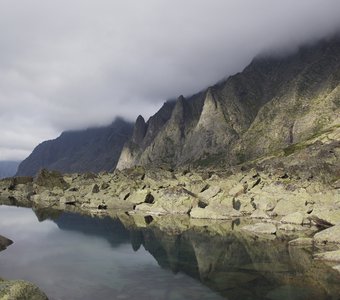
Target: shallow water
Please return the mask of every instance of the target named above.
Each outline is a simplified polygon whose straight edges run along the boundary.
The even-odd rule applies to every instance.
[[[104,218],[94,218],[67,213],[34,213],[31,209],[4,206],[0,206],[0,233],[15,242],[0,254],[0,276],[9,279],[25,279],[35,283],[52,299],[198,299],[321,299],[340,299],[340,277],[325,265],[312,261],[310,253],[303,249],[288,249],[285,241],[257,241],[234,232],[224,236],[213,235],[189,230],[181,234],[168,234],[155,227],[127,230],[118,219]]]

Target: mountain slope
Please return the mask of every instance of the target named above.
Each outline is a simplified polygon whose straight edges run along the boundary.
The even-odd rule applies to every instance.
[[[95,172],[112,170],[115,167],[124,144],[131,137],[133,125],[119,118],[117,118],[112,124],[106,127],[92,128],[86,130],[63,132],[57,139],[43,142],[35,148],[31,155],[22,162],[18,169],[17,176],[35,175],[41,168],[45,168],[53,170],[57,170],[66,173],[80,172],[79,173],[90,171]]]
[[[14,176],[17,171],[18,166],[20,162],[14,161],[0,161],[0,179],[3,178]]]
[[[310,138],[314,135],[338,124],[340,119],[339,109],[340,105],[340,37],[334,37],[314,44],[302,47],[294,53],[286,56],[265,56],[255,58],[250,65],[241,72],[197,94],[186,99],[179,97],[165,121],[156,133],[150,134],[151,129],[146,125],[140,131],[140,122],[136,123],[134,133],[138,132],[139,138],[131,141],[125,145],[117,167],[122,169],[136,165],[159,165],[166,164],[172,167],[194,163],[200,165],[223,162],[224,165],[232,165],[273,153]],[[161,113],[162,109],[147,122]]]

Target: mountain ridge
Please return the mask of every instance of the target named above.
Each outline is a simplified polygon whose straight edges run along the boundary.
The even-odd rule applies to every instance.
[[[45,141],[38,145],[33,151],[30,156],[25,159],[19,166],[16,176],[34,176],[40,169],[45,168],[60,171],[64,173],[69,173],[80,172],[78,173],[108,171],[114,169],[124,143],[131,137],[133,124],[125,121],[121,118],[116,118],[110,125],[103,127],[89,128],[85,130],[77,130],[64,132],[57,138],[53,140]]]
[[[258,56],[242,71],[188,98],[181,96],[177,99],[170,116],[155,135],[153,140],[146,143],[141,139],[125,145],[116,168],[122,169],[140,165],[168,165],[173,168],[185,165],[194,165],[215,156],[227,166],[233,165],[274,153],[292,145],[303,141],[323,130],[339,123],[340,89],[340,36],[336,36],[308,45],[302,46],[295,52],[286,55]]]
[[[17,171],[17,169],[20,163],[19,161],[0,161],[0,179],[3,178],[14,176]]]

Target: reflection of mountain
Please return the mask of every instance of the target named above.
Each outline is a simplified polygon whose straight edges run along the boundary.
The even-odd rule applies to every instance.
[[[75,231],[80,232],[86,235],[90,235],[104,238],[113,246],[118,246],[123,243],[130,243],[130,238],[129,233],[118,219],[113,219],[108,217],[102,218],[92,218],[88,216],[82,216],[77,214],[67,213],[62,213],[57,219],[53,220],[61,230]]]
[[[277,239],[273,240],[256,240],[239,232],[231,232],[225,236],[203,234],[190,230],[178,235],[168,235],[154,227],[141,230],[141,239],[144,248],[153,255],[161,267],[170,269],[174,272],[182,272],[201,281],[205,285],[229,299],[334,299],[329,297],[340,295],[340,288],[338,284],[340,277],[338,273],[325,265],[312,259],[312,253],[300,248],[289,248],[286,241]]]
[[[79,232],[87,235],[101,237],[105,239],[114,247],[118,246],[123,243],[130,243],[130,236],[129,232],[122,224],[118,219],[113,219],[109,217],[99,218],[98,217],[94,218],[89,216],[68,212],[63,212],[59,210],[43,208],[44,209],[33,209],[40,223],[41,222],[47,219],[51,220],[62,230]]]
[[[198,280],[213,290],[230,300],[243,299],[335,299],[340,295],[340,287],[338,283],[340,279],[339,273],[322,263],[312,259],[312,251],[307,249],[289,247],[286,240],[280,239],[256,239],[243,233],[237,229],[233,230],[230,224],[230,231],[223,236],[206,231],[192,228],[180,233],[163,231],[153,222],[146,227],[140,228],[133,226],[133,219],[123,216],[125,227],[119,219],[106,218],[93,218],[70,213],[64,213],[58,216],[54,211],[50,216],[46,210],[39,217],[52,218],[61,230],[67,230],[80,232],[86,235],[98,236],[104,238],[115,248],[123,243],[130,243],[136,252],[142,246],[153,256],[161,267],[170,270],[175,273],[184,273]]]

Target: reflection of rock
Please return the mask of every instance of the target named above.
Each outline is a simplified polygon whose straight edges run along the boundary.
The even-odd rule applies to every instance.
[[[108,217],[94,218],[67,213],[58,216],[55,211],[51,211],[50,216],[47,210],[43,211],[38,210],[40,218],[53,218],[60,228],[64,230],[76,230],[85,234],[99,236],[108,240],[113,247],[130,242],[134,251],[144,248],[153,256],[161,267],[169,269],[175,273],[182,272],[200,281],[205,285],[230,300],[247,299],[274,299],[280,294],[285,295],[286,289],[279,289],[283,286],[290,286],[292,291],[307,291],[307,299],[331,299],[340,294],[340,287],[337,282],[340,278],[340,273],[321,261],[313,259],[313,249],[310,239],[302,239],[296,240],[288,245],[287,239],[270,235],[250,234],[241,229],[251,221],[243,219],[228,221],[193,219],[186,215],[176,216],[172,215],[160,216],[128,215],[124,213],[119,214],[117,220]]]
[[[48,299],[44,293],[37,287],[31,283],[24,281],[19,280],[17,281],[1,281],[0,279],[0,299],[3,300],[14,300],[18,299],[23,300],[48,300]]]
[[[7,238],[0,235],[0,251],[1,251],[7,248],[7,246],[11,245],[14,242],[12,241],[9,239],[7,239]]]
[[[171,269],[174,273],[183,272],[200,281],[230,300],[251,298],[265,299],[268,295],[273,299],[279,295],[286,295],[288,287],[279,290],[278,286],[289,286],[291,291],[303,292],[308,299],[322,299],[339,294],[340,288],[335,282],[340,279],[340,275],[322,262],[313,260],[312,248],[303,248],[300,244],[305,244],[306,240],[294,243],[300,246],[288,245],[287,241],[277,239],[273,240],[244,234],[237,226],[233,232],[231,222],[217,222],[222,225],[211,225],[215,222],[206,220],[208,226],[182,227],[181,231],[169,233],[169,227],[163,227],[163,232],[157,224],[168,223],[160,220],[164,217],[157,217],[150,225],[139,229],[140,235],[134,238],[135,248],[139,248],[141,243],[155,258],[161,267]],[[330,271],[334,280],[328,281]],[[225,228],[213,230],[214,226]],[[194,220],[193,225],[197,221],[201,222],[205,220]],[[309,247],[311,240],[307,243]]]

